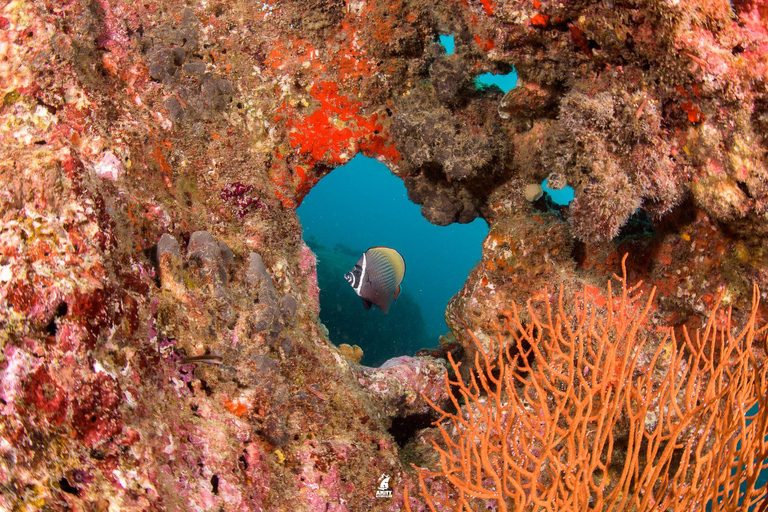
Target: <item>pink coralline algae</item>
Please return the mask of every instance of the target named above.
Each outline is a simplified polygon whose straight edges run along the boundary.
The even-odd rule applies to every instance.
[[[306,276],[307,282],[307,290],[310,302],[310,304],[319,304],[319,287],[317,283],[317,261],[316,257],[310,248],[306,244],[302,244],[299,254],[299,267]]]
[[[117,409],[123,397],[117,384],[113,378],[103,373],[99,373],[87,381],[79,385],[80,396],[74,398],[72,406],[72,421],[76,433],[86,446],[92,447],[98,445],[103,439],[115,436],[121,432],[123,428],[121,416]]]
[[[97,175],[102,178],[114,181],[120,178],[125,171],[124,170],[122,163],[113,153],[106,151],[94,168]]]
[[[21,387],[27,374],[31,373],[40,363],[32,355],[20,348],[13,346],[6,346],[4,352],[4,357],[6,364],[5,368],[0,373],[0,398],[4,403],[2,410],[4,415],[12,415],[15,411],[15,402],[21,391]]]
[[[387,361],[378,368],[373,368],[362,366],[356,368],[359,383],[364,387],[372,392],[376,399],[381,401],[381,406],[388,415],[397,416],[406,416],[410,414],[423,414],[430,411],[426,398],[437,404],[446,399],[443,379],[445,368],[443,362],[431,357],[419,357],[401,356]]]
[[[308,505],[309,510],[327,510],[337,512],[349,512],[354,509],[346,497],[352,494],[356,483],[348,481],[343,481],[339,473],[339,468],[337,464],[332,464],[331,461],[343,462],[348,458],[349,448],[337,443],[321,444],[311,441],[297,450],[296,455],[301,468],[297,477],[299,494]]]
[[[54,427],[64,422],[68,407],[68,397],[66,392],[59,386],[45,369],[41,366],[35,372],[31,374],[28,383],[24,396],[24,402],[34,406],[33,413]]]

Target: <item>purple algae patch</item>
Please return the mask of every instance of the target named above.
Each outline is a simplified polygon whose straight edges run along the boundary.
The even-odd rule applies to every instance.
[[[228,202],[233,205],[238,216],[242,218],[254,207],[265,211],[269,208],[252,194],[253,190],[253,186],[244,184],[241,182],[233,182],[223,186],[220,195],[223,200]]]

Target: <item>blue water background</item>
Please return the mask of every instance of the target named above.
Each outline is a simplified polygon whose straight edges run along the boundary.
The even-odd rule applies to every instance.
[[[453,35],[440,35],[439,38],[440,43],[443,45],[448,55],[452,55],[455,50],[455,41]]]
[[[479,88],[494,86],[498,87],[505,93],[517,86],[517,74],[514,70],[506,74],[499,74],[485,73],[476,77],[475,82],[476,87]]]
[[[550,195],[550,196],[554,202],[560,205],[566,205],[570,203],[574,198],[574,190],[571,186],[566,186],[561,189],[557,190],[551,189],[547,186],[547,181],[546,179],[542,182],[542,186],[545,192]]]
[[[383,245],[395,248],[402,254],[406,263],[406,273],[401,286],[415,296],[421,308],[428,333],[436,345],[439,336],[448,332],[444,314],[448,300],[461,289],[472,267],[480,260],[482,243],[488,232],[488,225],[482,218],[465,225],[436,226],[425,220],[420,213],[420,207],[409,200],[404,183],[383,164],[374,159],[358,155],[347,164],[333,170],[314,187],[297,210],[303,227],[305,240],[313,239],[329,248],[341,243],[362,253],[370,247]],[[334,306],[321,303],[320,320],[324,317],[322,309]],[[398,315],[396,302],[390,310],[390,315]],[[360,315],[366,314],[361,305]],[[349,287],[349,293],[354,294],[353,288]],[[317,265],[324,265],[321,259]]]

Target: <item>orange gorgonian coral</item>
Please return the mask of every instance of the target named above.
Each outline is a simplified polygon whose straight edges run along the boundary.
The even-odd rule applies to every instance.
[[[527,304],[527,320],[515,304],[507,315],[504,334],[500,334],[488,351],[474,338],[478,350],[469,379],[461,379],[458,364],[449,356],[456,380],[446,377],[446,388],[458,387],[460,397],[452,397],[455,413],[431,404],[442,416],[438,424],[443,443],[433,443],[441,459],[437,472],[418,468],[421,497],[431,510],[534,510],[539,511],[630,510],[701,511],[711,501],[713,510],[743,510],[765,498],[766,489],[756,487],[759,470],[768,467],[768,445],[768,366],[765,360],[765,326],[756,326],[759,295],[754,287],[751,314],[739,333],[731,326],[731,309],[720,308],[720,296],[704,328],[691,332],[684,329],[681,341],[669,327],[648,329],[655,288],[643,302],[637,285],[629,288],[624,269],[620,296],[614,297],[609,283],[605,307],[597,306],[587,293],[575,295],[569,309],[562,288],[556,303]],[[405,489],[406,510],[416,501]]]

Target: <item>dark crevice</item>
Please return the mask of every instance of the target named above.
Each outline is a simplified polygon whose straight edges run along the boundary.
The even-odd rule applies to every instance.
[[[638,209],[628,220],[620,230],[618,234],[613,241],[619,244],[629,238],[654,237],[657,232],[650,216],[644,209]]]
[[[62,301],[57,306],[54,314],[58,318],[65,317],[68,312],[68,306],[66,302]]]
[[[690,197],[686,197],[682,202],[671,211],[666,214],[660,219],[656,220],[654,224],[657,230],[661,233],[677,233],[682,232],[684,227],[692,224],[695,220],[698,209]]]
[[[206,396],[210,396],[214,393],[212,389],[204,379],[200,379],[201,387],[201,389],[205,392]]]
[[[92,449],[90,453],[90,457],[96,460],[101,461],[105,460],[106,458],[106,454],[100,450],[96,449]]]
[[[57,332],[58,328],[56,324],[56,319],[52,318],[45,328],[46,333],[51,336],[55,336]]]
[[[155,244],[147,248],[142,251],[144,255],[149,261],[155,270],[154,275],[154,281],[155,285],[159,288],[161,287],[160,274],[160,264],[157,252],[157,244]]]
[[[388,430],[400,448],[403,448],[413,437],[417,432],[431,426],[438,418],[436,411],[431,411],[427,413],[414,414],[402,417],[397,417],[393,418],[391,427]]]
[[[36,99],[36,100],[38,104],[48,110],[51,114],[55,115],[58,111],[58,107],[52,104],[46,102],[39,98]]]
[[[736,183],[738,187],[748,198],[752,199],[753,197],[746,183],[745,183],[741,181],[737,181]]]
[[[52,336],[56,336],[58,329],[58,324],[57,320],[67,315],[68,307],[66,302],[63,301],[58,304],[50,321],[45,328],[46,333]]]
[[[59,485],[62,491],[73,495],[79,497],[80,495],[80,490],[78,487],[72,486],[69,482],[66,477],[62,477],[59,481]]]
[[[211,478],[212,491],[214,495],[218,495],[219,489],[219,480],[218,475],[214,474]]]
[[[587,250],[586,244],[582,240],[575,239],[573,245],[571,252],[571,258],[575,263],[578,268],[582,268],[586,260]]]

